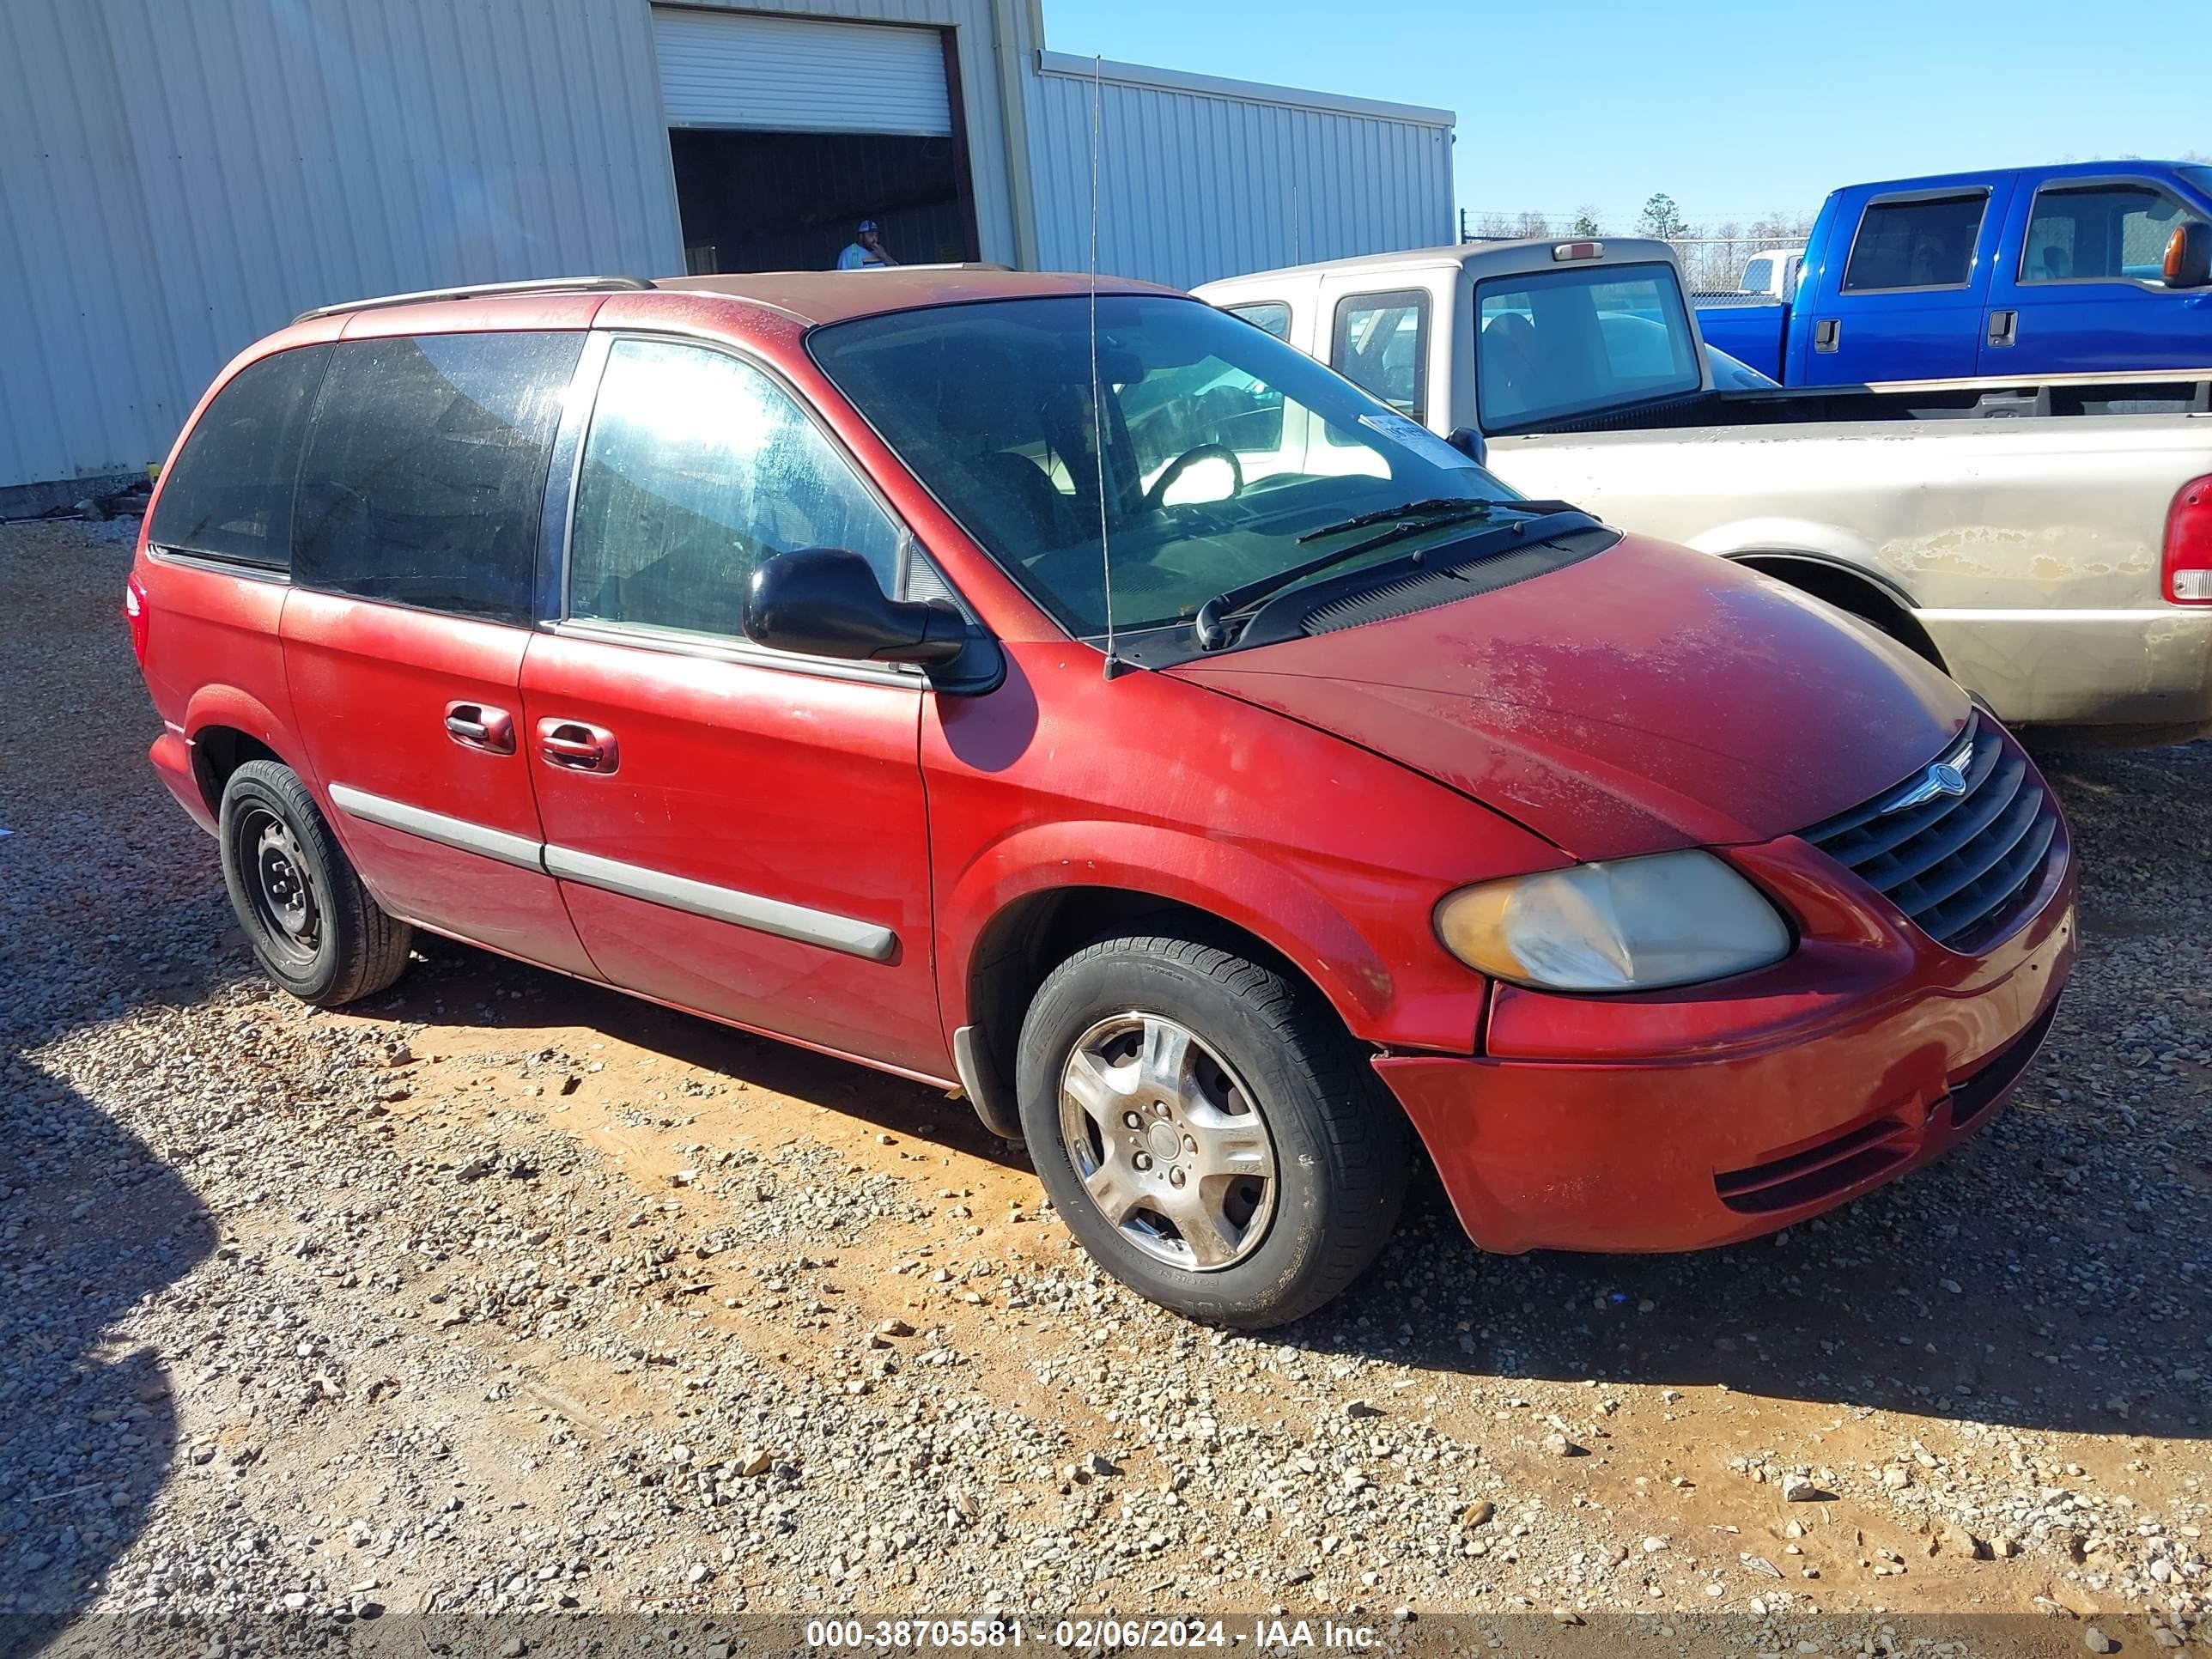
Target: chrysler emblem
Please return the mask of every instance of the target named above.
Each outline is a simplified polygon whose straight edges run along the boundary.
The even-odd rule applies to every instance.
[[[1881,808],[1881,815],[1888,815],[1923,804],[1943,796],[1960,797],[1966,793],[1967,780],[1960,767],[1941,762],[1929,765],[1922,776]]]

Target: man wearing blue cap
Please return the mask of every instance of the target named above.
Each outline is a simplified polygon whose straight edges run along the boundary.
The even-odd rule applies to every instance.
[[[836,269],[853,270],[896,265],[898,262],[881,245],[877,222],[867,218],[859,222],[856,241],[846,246],[839,256]]]

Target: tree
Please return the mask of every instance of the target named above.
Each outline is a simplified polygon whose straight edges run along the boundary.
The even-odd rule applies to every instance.
[[[1674,199],[1665,192],[1656,192],[1648,199],[1639,216],[1638,227],[1647,235],[1662,239],[1680,237],[1688,228]]]
[[[1770,241],[1804,240],[1809,234],[1812,220],[1802,212],[1789,213],[1774,211],[1753,222],[1747,233],[1752,237]]]
[[[1520,239],[1531,240],[1547,238],[1551,234],[1547,222],[1542,214],[1534,210],[1524,210],[1518,216],[1514,233]]]
[[[1603,234],[1595,206],[1586,204],[1579,208],[1572,222],[1571,234],[1581,238],[1595,238]]]

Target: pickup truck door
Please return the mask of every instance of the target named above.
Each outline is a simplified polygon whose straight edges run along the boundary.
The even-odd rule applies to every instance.
[[[1401,274],[1394,284],[1388,275],[1356,270],[1347,275],[1323,278],[1311,323],[1311,354],[1415,423],[1433,427],[1449,407],[1449,364],[1443,357],[1441,319],[1449,317],[1449,285],[1441,298],[1419,272]],[[1383,463],[1374,450],[1364,445],[1340,443],[1316,422],[1310,422],[1305,466],[1313,474],[1380,473]]]
[[[1845,192],[1834,223],[1837,252],[1826,260],[1817,289],[1800,291],[1798,307],[1812,314],[1804,385],[1846,385],[1883,380],[1969,377],[1976,372],[1986,284],[2012,191],[2011,176],[1999,173],[1932,187]]]
[[[1986,376],[2201,367],[2212,362],[2212,290],[2171,291],[2160,282],[2163,250],[2175,227],[2189,219],[2212,220],[2212,207],[2183,199],[2171,186],[2148,175],[2121,172],[2092,178],[2064,177],[2018,190],[1989,288],[1978,373]]]

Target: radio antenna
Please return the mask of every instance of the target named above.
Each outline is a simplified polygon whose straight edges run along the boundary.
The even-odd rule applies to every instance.
[[[1103,390],[1098,360],[1097,293],[1102,58],[1095,54],[1091,104],[1089,321],[1094,448],[1092,458],[1099,504],[1103,594],[1105,617],[1104,677],[1109,680],[1118,675],[1122,666],[1115,650],[1108,520],[1106,457],[1103,446]]]

